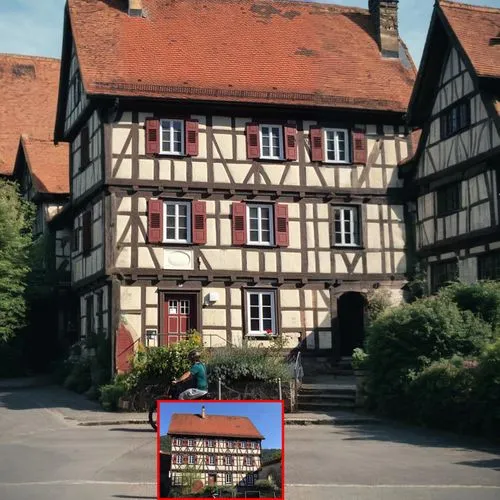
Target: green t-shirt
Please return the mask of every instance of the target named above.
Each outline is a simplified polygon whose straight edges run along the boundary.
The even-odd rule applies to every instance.
[[[204,391],[208,390],[208,385],[207,381],[206,368],[203,363],[197,362],[192,367],[190,371],[195,383],[195,387],[200,390]]]

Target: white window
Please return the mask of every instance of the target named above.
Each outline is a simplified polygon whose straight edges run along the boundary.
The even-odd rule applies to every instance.
[[[180,438],[176,438],[175,441],[175,445],[180,446],[181,446],[181,440]]]
[[[268,245],[270,246],[274,244],[273,233],[274,229],[273,218],[273,207],[270,205],[247,204],[247,217],[248,221],[247,236],[247,244],[264,245]]]
[[[171,201],[164,201],[165,221],[164,242],[183,243],[190,243],[191,239],[191,205],[189,202]]]
[[[245,457],[245,464],[246,466],[250,466],[252,465],[252,461],[251,457]]]
[[[188,445],[189,447],[193,447],[195,444],[195,440],[193,439],[189,439],[188,441]]]
[[[181,475],[182,474],[173,474],[172,477],[172,482],[173,484],[178,486],[182,484]]]
[[[189,455],[188,458],[188,464],[192,465],[195,464],[195,456],[193,455]]]
[[[324,140],[325,144],[326,160],[328,162],[343,163],[350,163],[348,132],[346,129],[324,129],[325,138]]]
[[[358,207],[334,207],[334,244],[337,246],[359,246],[360,244],[358,213]]]
[[[176,464],[182,464],[183,462],[182,456],[181,455],[177,455],[176,458]]]
[[[262,336],[276,334],[276,322],[275,299],[275,293],[266,291],[255,292],[247,292],[247,313],[248,321],[247,334],[253,336],[257,335]]]
[[[213,440],[208,440],[208,447],[215,447],[215,441]]]
[[[232,474],[233,473],[229,472],[225,474],[225,484],[232,484],[233,480]]]
[[[283,130],[281,126],[275,125],[260,125],[260,149],[261,147],[260,155],[262,159],[268,159],[279,160],[283,159]]]
[[[252,486],[254,483],[254,478],[253,474],[249,474],[246,479],[247,485],[248,485]]]
[[[209,458],[209,465],[215,465],[215,457],[214,455],[210,455]]]
[[[231,465],[231,456],[225,456],[225,465]]]
[[[184,122],[180,120],[161,119],[160,122],[160,131],[161,143],[160,152],[164,154],[179,155],[184,155]]]

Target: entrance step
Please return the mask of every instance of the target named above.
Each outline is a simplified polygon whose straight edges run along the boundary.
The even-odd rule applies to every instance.
[[[299,411],[312,411],[343,409],[351,409],[355,407],[356,397],[356,382],[354,377],[350,376],[333,376],[323,376],[311,377],[301,386],[298,397],[298,407]]]

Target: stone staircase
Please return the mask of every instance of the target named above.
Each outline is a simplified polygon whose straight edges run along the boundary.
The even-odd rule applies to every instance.
[[[346,410],[353,410],[356,405],[356,382],[354,376],[349,374],[342,375],[318,375],[309,377],[305,377],[298,396],[298,412],[304,412]]]

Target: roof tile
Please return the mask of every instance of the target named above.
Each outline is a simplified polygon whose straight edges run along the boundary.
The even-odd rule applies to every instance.
[[[171,420],[168,432],[169,435],[185,435],[236,438],[265,439],[248,417],[232,416],[208,415],[203,418],[199,415],[191,414],[173,414]]]
[[[0,87],[2,91],[2,96],[0,102],[0,174],[11,175],[13,171],[17,151],[21,134],[29,134],[43,140],[51,140],[53,136],[59,80],[60,61],[56,59],[28,56],[5,54],[0,54]]]
[[[400,60],[382,58],[374,34],[374,28],[368,10],[324,4],[288,1],[222,0],[143,0],[145,18],[128,17],[123,0],[69,0],[70,19],[85,88],[89,94],[136,95],[155,97],[194,98],[207,100],[316,105],[334,107],[402,111],[406,110],[415,75],[415,68],[411,62],[405,67]]]
[[[450,25],[471,62],[478,76],[500,78],[500,45],[489,44],[491,39],[500,35],[500,8],[476,6],[453,2],[446,0],[441,0],[439,4]]]

